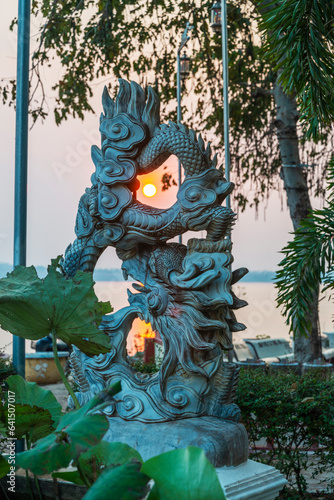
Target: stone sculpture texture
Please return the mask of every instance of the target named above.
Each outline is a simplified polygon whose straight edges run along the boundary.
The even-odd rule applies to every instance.
[[[238,366],[226,361],[226,351],[232,349],[232,332],[243,330],[244,326],[236,321],[234,310],[244,306],[246,302],[236,297],[230,287],[248,271],[244,268],[231,272],[232,255],[229,235],[236,216],[231,210],[221,205],[233,188],[233,184],[225,180],[223,171],[217,167],[217,156],[212,158],[210,144],[205,148],[202,137],[182,124],[160,124],[160,99],[149,86],[147,94],[137,83],[121,80],[115,103],[105,88],[102,99],[103,109],[100,120],[101,148],[92,146],[92,158],[96,168],[91,178],[92,184],[80,199],[76,223],[76,240],[67,248],[62,265],[65,274],[71,276],[79,269],[92,272],[100,255],[109,246],[113,246],[122,261],[122,268],[125,279],[132,278],[140,283],[133,285],[137,293],[128,292],[128,306],[104,318],[101,326],[110,336],[111,349],[109,353],[89,358],[75,347],[71,359],[73,372],[80,391],[77,395],[82,404],[106,386],[120,380],[123,389],[115,398],[115,403],[105,410],[111,421],[155,423],[182,421],[193,422],[207,417],[237,423],[241,415],[234,401],[238,378]],[[162,165],[170,155],[177,155],[184,169],[184,180],[178,191],[176,204],[164,210],[145,205],[136,200],[136,191],[139,187],[138,176],[148,173]],[[164,355],[160,371],[154,375],[139,373],[129,364],[126,348],[127,337],[135,317],[141,318],[160,334],[164,344]],[[189,239],[187,246],[168,242],[171,238],[189,231],[206,231],[206,239]],[[247,459],[245,452],[239,462]]]

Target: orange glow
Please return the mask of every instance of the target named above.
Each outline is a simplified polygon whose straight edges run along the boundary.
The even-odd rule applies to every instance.
[[[140,337],[145,338],[155,338],[156,336],[155,332],[153,331],[150,323],[146,324],[147,323],[143,323],[143,330],[145,331],[140,332]]]
[[[155,185],[151,183],[147,184],[143,187],[143,194],[148,197],[153,197],[157,193],[157,189]]]

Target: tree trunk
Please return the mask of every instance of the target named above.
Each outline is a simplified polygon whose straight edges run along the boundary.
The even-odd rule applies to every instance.
[[[295,99],[286,95],[280,85],[277,82],[274,88],[274,97],[277,110],[275,123],[282,162],[282,168],[281,175],[284,182],[290,214],[294,230],[298,228],[301,221],[308,215],[312,208],[308,191],[306,176],[300,164],[299,146],[296,125],[299,117]],[[309,316],[312,327],[311,333],[307,337],[301,336],[301,332],[294,332],[295,338],[295,357],[298,362],[307,362],[312,361],[321,357],[321,342],[319,328],[318,302],[319,290],[315,293]]]

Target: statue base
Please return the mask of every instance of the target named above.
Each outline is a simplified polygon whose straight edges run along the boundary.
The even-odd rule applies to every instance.
[[[196,446],[204,450],[208,459],[216,467],[236,467],[248,460],[248,439],[245,427],[241,424],[233,421],[207,416],[191,418],[166,422],[150,423],[145,423],[138,421],[126,421],[117,417],[109,417],[110,427],[103,440],[111,442],[124,442],[137,450],[145,461],[152,457],[168,451],[189,446]]]
[[[260,463],[248,459],[246,462],[236,467],[222,467],[216,468],[217,474],[222,487],[225,494],[226,500],[273,500],[278,497],[279,492],[288,482],[281,473],[273,467]]]

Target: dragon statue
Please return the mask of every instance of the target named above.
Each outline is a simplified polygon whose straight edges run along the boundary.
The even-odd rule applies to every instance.
[[[92,184],[80,199],[75,229],[77,239],[67,249],[62,263],[63,273],[72,277],[78,269],[92,272],[100,255],[109,246],[113,246],[122,261],[122,268],[125,279],[132,278],[139,283],[133,285],[135,293],[128,292],[129,305],[104,318],[101,326],[110,336],[111,349],[109,353],[90,358],[75,347],[71,360],[73,372],[79,388],[78,399],[83,404],[107,385],[122,380],[122,391],[116,395],[114,405],[104,410],[111,418],[148,423],[166,422],[197,417],[214,417],[238,422],[240,413],[234,401],[238,377],[238,367],[227,360],[226,352],[232,349],[232,332],[243,330],[244,326],[236,321],[234,310],[244,306],[246,302],[236,297],[230,287],[248,271],[244,268],[231,272],[232,260],[230,234],[236,215],[222,204],[233,188],[233,184],[226,181],[222,169],[217,167],[217,156],[211,157],[210,143],[205,149],[202,137],[182,124],[160,124],[160,101],[150,86],[147,93],[136,83],[120,80],[117,98],[113,101],[105,87],[102,98],[103,110],[100,120],[101,148],[92,146],[92,159],[96,167],[91,179]],[[165,210],[141,204],[135,197],[139,185],[137,176],[149,173],[163,164],[170,155],[176,155],[184,168],[184,180],[178,191],[176,204]],[[133,320],[138,317],[152,325],[152,329],[160,334],[164,345],[164,354],[160,371],[154,374],[138,373],[128,361],[126,343]],[[189,230],[208,232],[205,239],[189,239],[187,246],[167,241]]]

